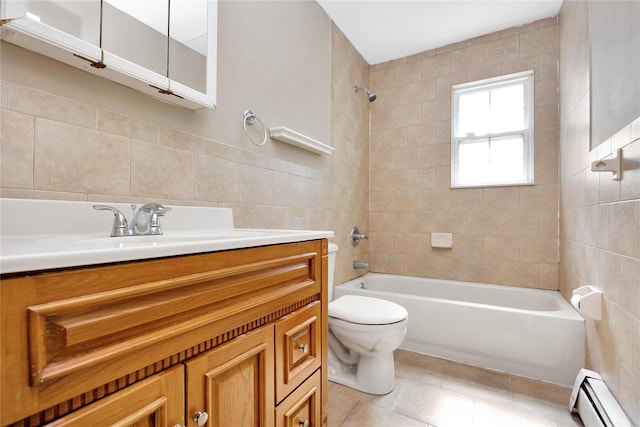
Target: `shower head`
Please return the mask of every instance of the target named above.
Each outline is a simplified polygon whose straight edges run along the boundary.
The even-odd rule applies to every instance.
[[[357,93],[359,90],[363,90],[367,93],[369,102],[372,102],[376,100],[377,96],[372,92],[366,88],[355,85],[354,87],[354,91]]]

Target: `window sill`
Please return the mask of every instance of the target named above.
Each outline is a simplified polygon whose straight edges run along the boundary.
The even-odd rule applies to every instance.
[[[489,183],[475,184],[455,185],[451,184],[450,189],[458,189],[481,188],[505,187],[531,186],[535,185],[535,182],[521,182],[517,183]]]

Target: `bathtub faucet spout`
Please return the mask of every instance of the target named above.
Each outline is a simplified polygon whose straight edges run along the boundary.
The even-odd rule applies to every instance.
[[[370,266],[368,262],[357,261],[353,261],[353,268],[356,269],[370,269]]]

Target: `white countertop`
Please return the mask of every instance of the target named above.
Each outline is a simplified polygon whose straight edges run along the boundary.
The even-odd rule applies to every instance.
[[[173,210],[160,220],[165,234],[158,236],[142,236],[110,237],[113,214],[92,210],[93,203],[40,200],[0,199],[0,270],[2,274],[146,259],[208,252],[329,238],[335,234],[331,231],[256,229],[234,229],[231,209],[222,208],[170,206]],[[111,203],[99,203],[116,207],[129,217],[130,205]]]

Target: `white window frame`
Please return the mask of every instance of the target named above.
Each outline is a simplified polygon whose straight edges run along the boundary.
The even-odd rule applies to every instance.
[[[534,79],[533,70],[523,72],[516,73],[488,79],[460,84],[452,86],[451,144],[451,188],[458,188],[504,186],[534,185]],[[463,136],[456,136],[456,130],[459,114],[459,101],[460,95],[483,91],[513,84],[517,82],[523,82],[524,88],[524,95],[525,113],[524,128],[509,132],[479,135],[471,134]],[[490,144],[491,140],[510,136],[523,136],[523,157],[525,176],[523,180],[519,181],[508,180],[500,181],[481,181],[473,183],[459,183],[459,164],[458,160],[459,146],[464,143],[488,139]]]

